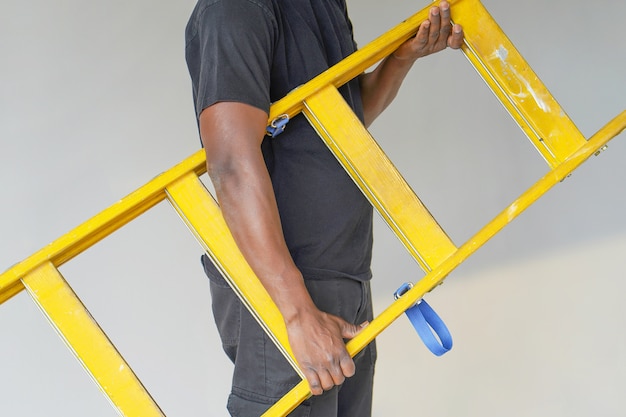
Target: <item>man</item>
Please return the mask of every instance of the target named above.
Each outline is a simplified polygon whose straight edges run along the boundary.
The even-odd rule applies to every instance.
[[[186,29],[186,57],[193,84],[194,98],[202,142],[206,152],[208,171],[226,221],[242,253],[282,313],[293,353],[309,384],[313,396],[294,411],[291,416],[364,417],[371,415],[372,384],[376,354],[373,343],[352,360],[345,350],[344,340],[353,337],[373,318],[369,288],[372,235],[372,208],[301,114],[292,119],[283,134],[273,139],[264,136],[270,104],[356,50],[345,0],[199,0]],[[235,365],[232,388],[227,407],[232,416],[259,416],[300,380],[205,256],[203,262],[211,284],[214,317],[226,352]],[[389,105],[416,59],[447,48],[460,48],[464,36],[461,27],[450,23],[449,3],[443,2],[430,10],[429,19],[421,25],[416,36],[401,46],[370,73],[364,74],[340,88],[340,92],[367,127]]]

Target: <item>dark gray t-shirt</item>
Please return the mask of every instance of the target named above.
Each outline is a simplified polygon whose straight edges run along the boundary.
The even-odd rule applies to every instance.
[[[206,107],[220,101],[234,101],[249,104],[268,112],[270,104],[346,57],[356,49],[344,0],[199,0],[186,28],[186,58],[192,81],[195,108],[198,116]],[[262,146],[276,196],[285,238],[294,261],[307,279],[326,279],[341,276],[363,281],[371,278],[370,266],[372,243],[372,207],[302,115],[298,115],[289,122],[284,133],[274,139],[266,138]],[[362,105],[358,81],[353,80],[339,90],[358,116],[362,118]]]

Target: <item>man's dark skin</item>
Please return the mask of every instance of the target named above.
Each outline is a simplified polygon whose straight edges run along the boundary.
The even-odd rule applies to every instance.
[[[344,340],[355,337],[366,323],[356,325],[317,309],[308,293],[301,273],[293,262],[284,239],[272,185],[260,147],[268,120],[268,113],[247,104],[232,102],[219,102],[203,110],[200,116],[200,132],[207,158],[207,167],[224,217],[239,248],[283,315],[293,353],[308,382],[312,395],[319,395],[337,385],[355,373],[355,366],[345,347]],[[443,1],[430,10],[429,19],[421,24],[416,35],[379,64],[375,70],[360,76],[365,122],[367,127],[392,102],[409,70],[417,59],[447,48],[459,49],[464,41],[462,27],[450,23],[449,3]]]

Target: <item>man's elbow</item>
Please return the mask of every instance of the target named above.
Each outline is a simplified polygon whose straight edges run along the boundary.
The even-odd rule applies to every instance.
[[[231,182],[236,179],[239,174],[236,165],[236,163],[232,157],[221,157],[209,156],[207,153],[207,159],[206,163],[207,167],[207,173],[215,189],[218,194]]]

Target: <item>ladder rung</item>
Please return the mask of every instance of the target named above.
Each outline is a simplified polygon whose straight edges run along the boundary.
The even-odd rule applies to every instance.
[[[121,415],[125,417],[163,417],[164,415],[142,385],[128,365],[123,359],[54,265],[48,261],[32,271],[22,280],[28,292],[50,321],[59,334]]]
[[[240,251],[230,232],[218,206],[214,199],[195,174],[192,171],[167,187],[166,191],[170,202],[189,229],[209,256],[244,304],[298,373],[304,378],[303,374],[299,369],[291,351],[283,318],[278,309]]]
[[[584,137],[498,25],[479,0],[463,0],[452,3],[451,14],[454,21],[464,26],[465,40],[463,52],[525,133],[552,169],[562,162],[585,143]]]
[[[438,265],[456,250],[455,246],[400,174],[357,117],[334,86],[330,85],[307,98],[303,112],[352,178],[426,273]]]

